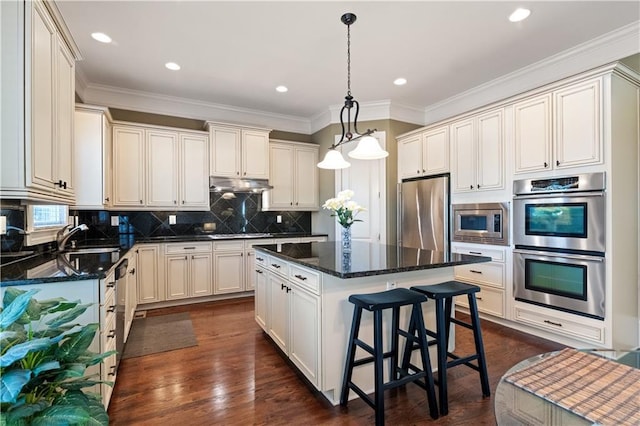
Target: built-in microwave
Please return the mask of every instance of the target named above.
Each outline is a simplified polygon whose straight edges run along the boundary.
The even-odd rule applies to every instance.
[[[498,245],[508,245],[508,203],[483,203],[479,204],[454,204],[452,207],[452,228],[453,241]]]

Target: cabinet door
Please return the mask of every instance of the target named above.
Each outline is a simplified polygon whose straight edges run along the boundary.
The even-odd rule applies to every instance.
[[[222,127],[212,127],[210,130],[210,140],[211,146],[210,167],[211,175],[218,176],[223,176],[236,177],[240,175],[241,161],[241,132],[239,129]]]
[[[264,179],[269,179],[269,143],[268,132],[249,130],[242,130],[242,177]]]
[[[601,131],[602,119],[600,79],[583,83],[555,92],[555,159],[557,168],[571,167],[602,163],[603,156]]]
[[[294,149],[290,146],[272,143],[270,147],[270,177],[269,182],[274,188],[268,191],[268,200],[267,204],[269,209],[289,209],[293,206],[294,196],[294,178],[293,174],[294,166]]]
[[[209,185],[208,138],[202,135],[180,134],[180,208],[198,208],[204,210],[209,210]]]
[[[125,313],[125,320],[124,341],[126,342],[132,323],[137,303],[137,282],[138,272],[136,259],[138,258],[133,254],[128,257],[129,261],[128,268],[128,273],[126,281]]]
[[[422,134],[417,134],[405,139],[398,141],[398,173],[401,179],[421,176],[423,172],[422,167]]]
[[[94,110],[79,109],[75,111],[74,124],[75,131],[74,138],[74,175],[83,177],[75,183],[76,208],[88,208],[103,209],[104,187],[103,181],[106,163],[104,162],[103,121],[102,111]],[[99,152],[103,155],[95,155]]]
[[[282,278],[273,274],[269,274],[268,279],[269,286],[268,293],[269,298],[268,307],[268,333],[277,345],[288,355],[289,329],[290,320],[289,317],[289,295],[287,289],[288,282]]]
[[[503,171],[504,169],[504,153],[503,110],[499,109],[482,115],[477,118],[477,144],[476,155],[477,163],[476,167],[477,175],[476,188],[480,190],[500,189],[504,187]]]
[[[136,249],[137,255],[138,274],[137,283],[137,304],[157,302],[164,300],[164,276],[159,268],[159,246],[155,245],[143,245]]]
[[[449,171],[449,131],[448,126],[438,128],[424,133],[422,140],[423,147],[422,152],[422,170],[423,174],[429,175],[441,173],[445,173]]]
[[[525,173],[551,169],[551,94],[547,94],[514,104],[514,130],[515,156],[514,173]]]
[[[190,294],[195,297],[213,295],[212,269],[212,253],[197,253],[190,255],[190,274],[191,288]]]
[[[289,302],[290,304],[290,360],[298,367],[314,386],[317,386],[319,381],[319,357],[320,347],[319,340],[320,302],[319,297],[307,292],[290,283],[291,290]]]
[[[165,257],[165,263],[166,271],[165,275],[166,279],[166,300],[183,299],[189,297],[189,261],[187,255],[171,255]]]
[[[30,184],[45,189],[54,190],[54,156],[55,152],[54,131],[54,56],[56,41],[55,28],[42,3],[38,2],[28,2],[32,5],[31,14],[31,32],[26,35],[31,37],[31,56],[25,59],[28,70],[26,74],[31,76],[29,99],[30,107],[26,109],[27,114],[31,113],[30,118],[31,125],[26,129],[31,143],[28,147],[30,151],[31,163],[29,164],[31,173],[27,173],[27,177],[31,179]]]
[[[296,148],[295,153],[293,185],[295,190],[294,197],[294,208],[305,209],[319,209],[319,192],[318,169],[316,166],[318,161],[318,150],[315,148],[310,149]]]
[[[144,163],[145,159],[144,152],[144,131],[139,128],[119,126],[114,126],[113,131],[113,184],[114,198],[113,203],[114,207],[139,207],[144,205]]]
[[[178,203],[178,163],[176,160],[178,157],[178,148],[177,133],[157,130],[146,130],[146,136],[147,158],[147,206],[176,208]]]
[[[260,268],[252,268],[253,274],[255,276],[254,280],[255,284],[255,316],[257,324],[266,332],[268,332],[268,283],[267,279],[268,275],[266,271]]]
[[[254,250],[247,250],[245,258],[245,280],[244,291],[254,291],[256,287],[256,276],[255,254]]]
[[[56,87],[55,95],[56,103],[55,108],[56,126],[54,130],[55,140],[54,144],[56,160],[54,182],[63,182],[63,186],[57,185],[57,192],[72,199],[75,195],[74,162],[74,126],[75,80],[75,60],[61,38],[56,36]]]
[[[214,294],[222,294],[240,292],[244,290],[244,257],[243,252],[233,251],[227,252],[214,252],[214,276]]]
[[[469,192],[476,189],[476,149],[473,119],[468,119],[451,125],[452,151],[452,179],[454,192]]]

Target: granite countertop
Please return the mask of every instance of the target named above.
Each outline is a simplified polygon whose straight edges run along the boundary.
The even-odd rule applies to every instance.
[[[79,245],[77,249],[103,247],[119,247],[120,250],[108,253],[74,254],[72,250],[64,254],[54,251],[39,253],[24,257],[19,260],[4,259],[0,265],[0,287],[9,286],[90,279],[99,279],[104,278],[111,268],[137,243],[157,243],[203,241],[227,241],[241,239],[270,239],[324,236],[328,234],[304,233],[262,233],[260,234],[212,234],[145,237],[139,237],[132,235],[124,235],[119,238],[113,239],[86,240]]]
[[[253,247],[257,250],[276,257],[341,278],[353,278],[394,273],[438,268],[491,261],[490,257],[468,255],[455,253],[449,254],[444,252],[398,246],[369,243],[356,241],[352,243],[352,250],[349,256],[342,251],[341,242],[325,242],[260,245]]]

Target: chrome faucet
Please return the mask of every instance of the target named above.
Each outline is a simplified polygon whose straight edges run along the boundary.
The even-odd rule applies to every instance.
[[[87,225],[81,224],[71,229],[65,236],[64,231],[72,225],[67,225],[58,231],[57,236],[58,251],[64,251],[66,244],[68,240],[71,236],[79,231],[85,231],[89,229]]]

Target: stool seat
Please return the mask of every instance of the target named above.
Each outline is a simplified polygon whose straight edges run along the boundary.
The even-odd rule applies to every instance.
[[[448,281],[441,283],[432,285],[416,286],[412,287],[412,290],[423,294],[432,299],[440,299],[453,297],[471,293],[475,293],[481,291],[478,286],[468,284],[457,281]]]
[[[419,293],[403,288],[394,289],[377,293],[351,295],[348,300],[355,305],[364,309],[371,311],[391,308],[397,306],[411,305],[417,303],[421,303],[427,300],[425,296]]]

